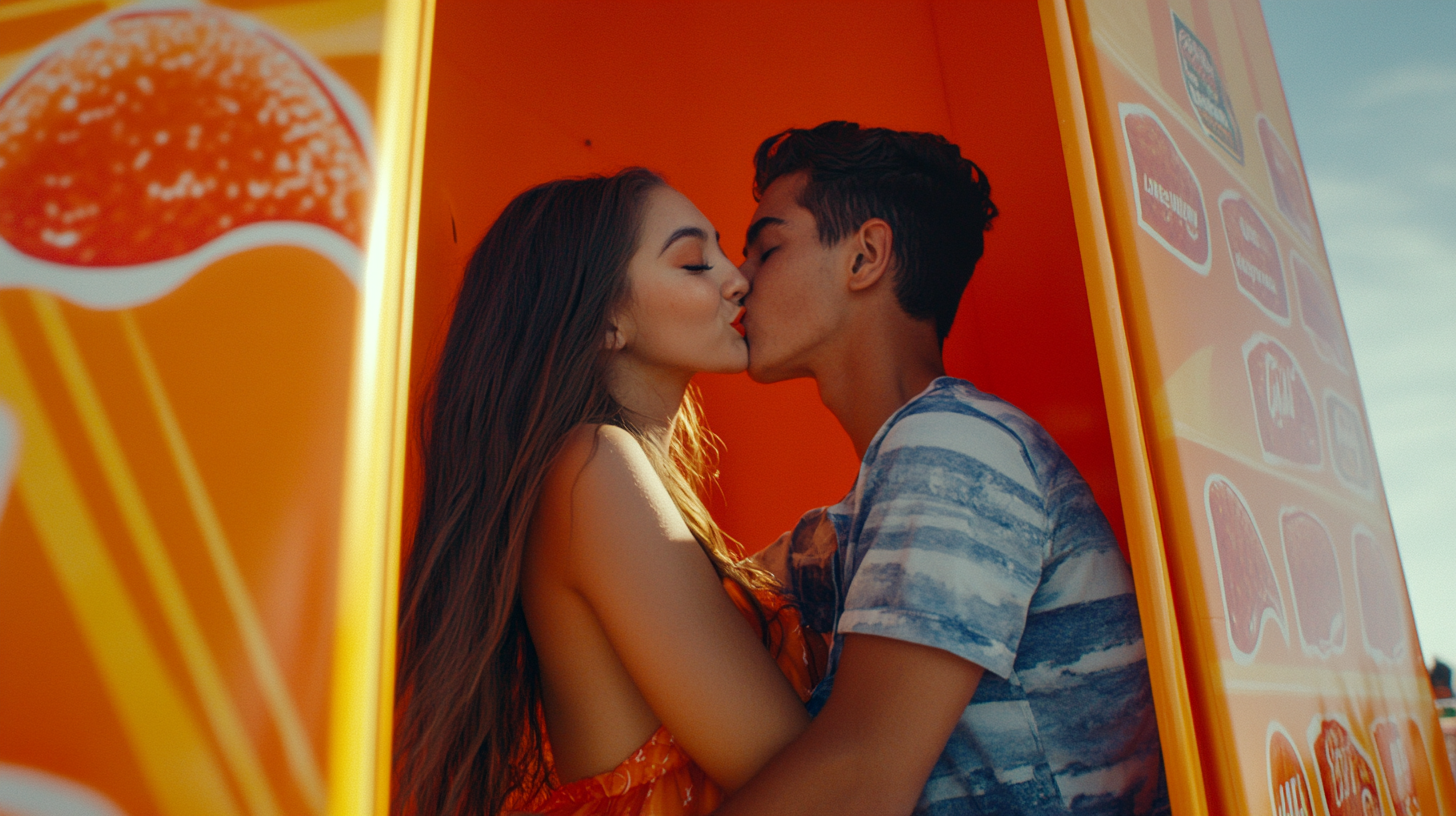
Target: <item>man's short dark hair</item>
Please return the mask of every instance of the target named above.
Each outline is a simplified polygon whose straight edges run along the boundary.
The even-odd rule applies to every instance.
[[[803,171],[808,180],[798,202],[814,216],[821,244],[831,246],[857,230],[867,220],[878,217],[889,223],[893,236],[892,253],[896,266],[895,292],[900,306],[914,319],[933,320],[942,341],[950,330],[963,292],[984,249],[984,232],[998,212],[990,197],[990,184],[981,168],[961,155],[959,147],[937,134],[864,127],[852,122],[832,121],[810,129],[788,129],[765,140],[755,154],[755,198],[759,197],[775,179]]]

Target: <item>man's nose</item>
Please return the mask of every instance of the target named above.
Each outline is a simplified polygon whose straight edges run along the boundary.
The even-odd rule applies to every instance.
[[[743,263],[738,266],[740,272],[751,285],[757,265],[745,258]]]
[[[739,268],[735,267],[725,284],[724,293],[725,298],[736,301],[747,295],[751,288],[751,281]]]

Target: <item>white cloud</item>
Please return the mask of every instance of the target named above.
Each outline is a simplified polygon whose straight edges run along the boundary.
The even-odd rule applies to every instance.
[[[1347,326],[1425,656],[1456,660],[1456,615],[1450,612],[1456,560],[1449,508],[1456,502],[1456,138],[1456,65],[1401,65],[1373,74],[1346,98],[1295,124],[1305,150],[1308,175]]]
[[[1422,98],[1447,98],[1456,93],[1456,67],[1441,65],[1402,65],[1373,76],[1360,85],[1352,95],[1351,100],[1353,107],[1368,108],[1393,103],[1418,101]]]

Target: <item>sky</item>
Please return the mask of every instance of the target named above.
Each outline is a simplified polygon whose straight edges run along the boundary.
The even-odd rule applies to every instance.
[[[1263,9],[1346,322],[1426,663],[1437,657],[1456,665],[1456,444],[1456,0],[1263,0]]]

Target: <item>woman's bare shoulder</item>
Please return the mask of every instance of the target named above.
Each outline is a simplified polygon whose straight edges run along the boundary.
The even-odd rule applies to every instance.
[[[641,444],[626,430],[614,425],[583,423],[569,432],[548,474],[547,492],[556,492],[563,488],[567,491],[561,498],[569,500],[571,494],[583,489],[594,491],[609,487],[624,478],[634,483],[639,481],[642,475],[650,474],[655,477]]]
[[[651,520],[659,527],[676,516],[670,497],[639,442],[628,432],[616,426],[584,424],[573,429],[568,435],[548,474],[538,502],[537,519],[546,528],[552,528],[571,538],[596,538],[632,519]]]
[[[659,561],[667,550],[675,551],[689,543],[692,557],[704,558],[640,442],[628,432],[616,426],[578,426],[568,437],[542,491],[533,524],[544,553],[566,569],[577,586],[599,582],[607,573],[604,562],[612,561],[620,565]]]

